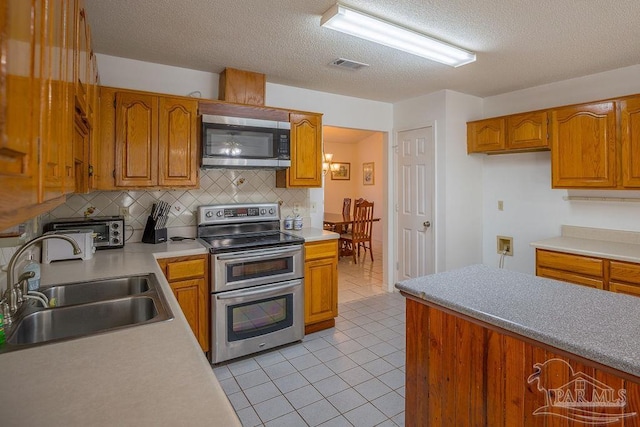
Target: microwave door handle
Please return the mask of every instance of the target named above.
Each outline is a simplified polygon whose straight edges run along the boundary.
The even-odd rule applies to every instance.
[[[238,256],[238,253],[222,255],[218,255],[217,259],[221,261],[229,260],[231,259],[239,261],[254,259],[263,257],[267,256],[278,255],[294,255],[299,253],[300,249],[299,248],[295,249],[275,249],[269,250],[251,251],[251,253],[246,256]]]
[[[224,292],[216,295],[216,299],[219,300],[234,299],[240,297],[247,297],[259,295],[266,297],[273,296],[280,294],[285,290],[294,288],[301,285],[301,280],[295,280],[297,281],[287,283],[282,285],[270,286],[260,286],[259,289],[249,291],[245,289],[238,290],[234,291]]]

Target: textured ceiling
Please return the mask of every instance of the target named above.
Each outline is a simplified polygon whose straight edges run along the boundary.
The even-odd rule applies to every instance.
[[[640,63],[640,0],[540,0],[536,1],[488,0],[344,0],[344,4],[387,19],[477,53],[477,62],[456,69],[320,27],[320,17],[336,1],[323,0],[86,0],[94,50],[98,53],[218,73],[227,66],[264,73],[268,82],[388,102],[393,102],[444,89],[450,89],[483,97],[627,66]],[[367,63],[370,67],[357,71],[342,70],[326,64],[339,57]]]

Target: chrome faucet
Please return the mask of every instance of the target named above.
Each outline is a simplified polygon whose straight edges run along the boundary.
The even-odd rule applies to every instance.
[[[11,258],[7,266],[7,288],[5,292],[3,300],[8,301],[9,311],[13,314],[18,308],[18,299],[12,294],[15,292],[14,273],[15,265],[20,256],[30,247],[44,240],[51,239],[60,239],[68,241],[73,247],[74,256],[82,253],[82,251],[75,240],[65,235],[57,234],[44,234],[29,241],[20,246]],[[5,318],[5,323],[8,321]]]

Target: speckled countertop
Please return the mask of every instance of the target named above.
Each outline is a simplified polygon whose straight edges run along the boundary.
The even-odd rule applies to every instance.
[[[640,376],[640,298],[590,288],[483,265],[473,265],[456,270],[404,281],[395,284],[398,289],[419,298],[526,337],[636,376]]]
[[[73,340],[33,347],[0,355],[0,425],[13,426],[241,426],[238,419],[179,307],[157,263],[155,258],[202,254],[207,252],[199,243],[190,240],[179,243],[171,242],[157,245],[129,244],[123,249],[97,251],[91,260],[65,261],[42,266],[42,285],[150,272],[156,275],[174,316],[172,320],[133,327]]]

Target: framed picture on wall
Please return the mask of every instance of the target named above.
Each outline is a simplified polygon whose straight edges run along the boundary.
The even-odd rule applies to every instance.
[[[331,176],[332,180],[350,180],[350,163],[337,162],[333,162],[331,166],[332,166],[331,171]]]
[[[368,163],[363,163],[363,185],[374,185],[375,181],[375,169],[374,162],[370,162]]]

